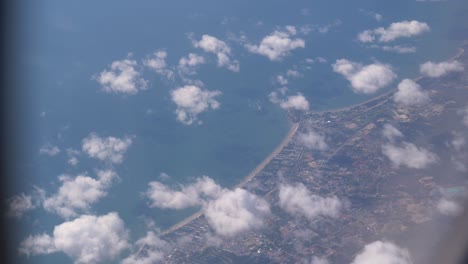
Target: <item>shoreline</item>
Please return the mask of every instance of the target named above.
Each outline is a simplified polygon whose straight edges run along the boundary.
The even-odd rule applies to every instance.
[[[242,188],[245,184],[251,180],[259,173],[264,169],[266,165],[270,163],[272,159],[274,159],[286,146],[295,135],[299,127],[299,123],[292,123],[292,125],[288,132],[279,145],[259,164],[239,183],[230,189]],[[163,236],[173,232],[189,223],[194,220],[203,215],[204,210],[202,209],[188,217],[167,229],[159,235]]]
[[[381,98],[389,95],[397,90],[397,86],[387,91],[382,94],[376,96],[362,102],[348,106],[332,109],[327,110],[311,111],[311,113],[334,113],[349,110],[355,107],[357,107],[368,103],[372,101],[377,100]],[[456,59],[463,55],[465,51],[464,47],[468,45],[468,41],[465,41],[458,50],[457,54],[449,58],[447,61],[451,61]],[[426,77],[420,75],[412,79],[413,81],[417,82]]]
[[[295,135],[299,127],[299,123],[292,123],[292,125],[290,129],[287,134],[279,145],[253,170],[238,184],[233,187],[233,189],[240,188],[241,188],[248,182],[252,179],[265,168],[267,164],[279,154]]]
[[[269,162],[275,158],[286,146],[295,135],[299,127],[300,123],[293,123],[290,129],[280,144],[258,165],[239,183],[230,189],[242,188],[245,184],[251,180],[263,170]],[[358,103],[350,106],[327,110],[319,111],[309,111],[312,113],[334,113],[351,110],[352,108],[360,106],[389,95],[397,90],[397,87],[395,87],[382,94],[378,95],[363,102]],[[165,230],[166,231],[161,232],[160,236],[168,235],[168,234],[173,232],[189,223],[203,215],[204,210],[202,209],[188,217]],[[468,41],[465,41],[459,49],[457,54],[448,59],[448,61],[454,60],[458,58],[463,55],[465,51],[464,47],[468,45]],[[413,81],[417,82],[426,77],[420,75],[412,79]]]

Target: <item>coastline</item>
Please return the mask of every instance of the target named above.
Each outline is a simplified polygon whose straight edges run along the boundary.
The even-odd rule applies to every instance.
[[[280,144],[253,170],[238,184],[231,189],[241,188],[248,182],[261,172],[267,164],[279,154],[295,135],[299,127],[300,123],[292,123],[291,127],[287,134]],[[316,113],[334,113],[343,111],[347,111],[355,107],[360,106],[389,95],[393,93],[398,89],[395,87],[382,94],[378,95],[363,102],[349,106],[335,109],[319,111],[310,111]],[[204,210],[202,209],[162,232],[160,235],[163,236],[173,232],[189,223],[203,215]],[[447,60],[454,60],[458,58],[463,55],[465,51],[464,47],[468,45],[468,41],[464,41],[457,54]],[[413,81],[417,82],[424,78],[426,78],[422,76],[414,77]]]
[[[358,106],[360,106],[389,95],[394,92],[398,89],[395,87],[386,92],[359,103],[350,106],[342,107],[334,109],[316,111],[312,111],[310,112],[317,113],[334,113],[342,111],[346,111]],[[454,60],[458,58],[462,55],[463,55],[465,51],[464,47],[468,45],[468,41],[465,41],[458,50],[457,54],[449,58],[448,61]],[[413,81],[417,82],[426,77],[420,75],[412,79]]]
[[[242,180],[239,184],[235,185],[233,189],[237,188],[241,188],[248,182],[252,179],[265,168],[266,165],[280,153],[293,137],[296,133],[299,127],[299,123],[293,123],[289,131],[281,143],[276,147],[274,151],[267,156],[263,161]]]
[[[258,165],[239,183],[231,189],[241,188],[248,182],[255,177],[258,173],[262,171],[267,164],[279,154],[290,141],[296,133],[299,127],[299,123],[292,123],[292,125],[288,132],[279,145]],[[201,216],[202,216],[205,210],[202,209],[188,217],[174,225],[169,228],[161,233],[160,235],[163,236],[175,231]]]

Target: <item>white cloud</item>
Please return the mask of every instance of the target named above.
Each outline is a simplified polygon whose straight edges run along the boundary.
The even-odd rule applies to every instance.
[[[296,95],[291,96],[287,96],[286,99],[282,99],[278,97],[278,93],[277,92],[273,92],[269,94],[269,98],[272,103],[279,104],[280,107],[286,110],[292,109],[294,110],[298,110],[305,111],[309,110],[309,104],[307,100],[303,95],[299,93]],[[283,92],[279,91],[282,93],[285,93]]]
[[[426,103],[430,101],[428,92],[423,90],[420,85],[412,80],[408,79],[404,79],[399,83],[398,87],[398,91],[395,93],[393,98],[396,103],[403,106],[421,105]]]
[[[383,15],[382,15],[378,13],[374,13],[373,16],[375,20],[380,22],[383,18]]]
[[[225,67],[231,71],[236,72],[240,71],[239,62],[236,60],[231,60],[231,49],[224,41],[220,40],[215,37],[208,35],[202,35],[201,41],[192,41],[194,47],[203,49],[206,52],[214,54],[217,56],[218,64],[219,67]]]
[[[451,142],[450,142],[453,147],[456,151],[460,151],[466,144],[467,143],[465,138],[462,133],[452,132],[453,136],[453,138]]]
[[[443,199],[440,199],[436,206],[437,209],[439,213],[449,216],[456,216],[460,214],[463,210],[463,207],[461,206],[456,202],[452,200],[450,200],[446,198],[441,198]]]
[[[166,58],[167,56],[167,52],[163,50],[159,50],[155,52],[150,56],[149,56],[144,60],[143,61],[143,65],[153,70],[157,73],[167,78],[168,79],[173,79],[174,77],[174,72],[168,69],[167,68]]]
[[[317,32],[323,34],[325,34],[329,32],[332,28],[340,26],[342,23],[342,21],[338,19],[331,23],[324,25],[305,25],[300,27],[299,30],[302,34],[307,35],[311,32]]]
[[[325,136],[322,135],[314,131],[310,131],[307,133],[300,133],[298,136],[298,140],[299,144],[301,144],[310,149],[323,150],[327,150],[328,146],[325,140]]]
[[[298,70],[288,69],[285,74],[278,74],[275,79],[276,83],[277,83],[283,86],[286,86],[289,82],[288,78],[298,78],[302,76],[303,76]]]
[[[41,234],[43,235],[30,236],[23,240],[20,245],[19,252],[28,256],[33,255],[44,254],[48,254],[53,253],[58,251],[55,246],[54,243],[53,238],[46,234]]]
[[[185,124],[190,125],[195,121],[197,121],[199,114],[211,108],[214,110],[220,108],[220,103],[214,97],[221,95],[221,92],[216,90],[212,91],[204,90],[196,86],[192,85],[187,85],[174,90],[170,93],[172,101],[178,106],[175,112],[177,116],[177,120]]]
[[[370,94],[374,93],[378,90],[390,84],[397,76],[393,71],[391,66],[386,64],[377,63],[366,65],[365,66],[359,63],[357,63],[344,59],[338,59],[336,63],[332,65],[335,72],[340,74],[344,76],[347,80],[351,82],[352,89],[356,93]]]
[[[103,138],[95,133],[91,133],[90,135],[82,140],[82,151],[88,154],[91,158],[96,158],[102,161],[107,161],[113,163],[120,163],[123,161],[123,157],[125,153],[132,143],[132,137],[126,137],[122,139],[114,137],[109,137]]]
[[[54,156],[60,153],[60,149],[56,146],[54,146],[48,143],[49,144],[46,144],[40,148],[39,153],[43,155]]]
[[[263,199],[245,190],[239,188],[232,190],[225,189],[216,184],[211,178],[205,176],[196,180],[193,184],[182,186],[178,190],[174,190],[159,182],[150,182],[145,196],[151,200],[150,207],[179,209],[197,206],[202,206],[209,224],[219,236],[232,236],[248,230],[259,228],[263,225],[262,221],[264,216],[270,213],[270,208],[268,203]]]
[[[466,106],[466,107],[457,111],[458,114],[462,116],[462,122],[464,125],[468,127],[468,106]]]
[[[360,12],[364,13],[369,16],[376,20],[378,22],[379,22],[383,19],[383,15],[379,13],[372,11],[367,11],[363,9],[359,9]]]
[[[371,264],[375,263],[384,264],[413,264],[410,255],[407,249],[400,248],[394,244],[389,242],[376,241],[366,245],[363,250],[356,256],[351,264]]]
[[[295,70],[288,70],[286,73],[287,76],[290,77],[297,78],[302,76],[302,75],[299,71]]]
[[[306,111],[309,110],[309,104],[307,100],[303,95],[299,93],[299,94],[291,96],[288,96],[285,101],[284,99],[281,103],[280,101],[280,107],[284,109],[290,109]]]
[[[79,175],[74,178],[67,176],[60,176],[59,179],[62,183],[62,184],[57,193],[52,196],[46,198],[43,203],[43,207],[48,211],[56,213],[64,218],[69,218],[77,215],[77,210],[81,211],[85,211],[89,210],[91,205],[107,195],[107,190],[115,179],[119,177],[112,171],[98,171],[98,178],[96,179],[83,175]]]
[[[132,94],[130,95],[136,94],[138,91],[147,89],[147,81],[141,77],[141,73],[136,70],[137,64],[135,60],[126,59],[118,61],[114,61],[110,66],[111,70],[103,70],[98,77],[94,77],[97,81],[102,87],[105,92],[121,93]]]
[[[276,78],[276,82],[280,84],[281,85],[286,85],[288,84],[288,80],[282,75],[277,75]]]
[[[78,158],[76,156],[80,154],[81,153],[77,150],[69,148],[68,150],[67,148],[67,156],[69,157],[68,164],[73,165],[71,166],[76,166],[79,162]]]
[[[7,216],[12,217],[21,218],[25,212],[33,209],[37,207],[33,203],[32,196],[22,193],[13,197],[8,200],[8,207]]]
[[[310,264],[330,264],[330,263],[326,258],[322,258],[314,256],[311,261]]]
[[[165,253],[168,249],[169,245],[166,241],[162,240],[153,232],[149,231],[146,236],[138,240],[135,244],[139,250],[135,253],[122,260],[121,264],[147,264],[160,263],[164,259]]]
[[[48,254],[61,251],[73,259],[75,264],[94,263],[107,262],[116,258],[124,249],[128,248],[128,231],[124,228],[124,223],[120,218],[117,213],[113,212],[102,216],[84,215],[72,221],[66,222],[54,227],[53,237],[46,234],[30,236],[21,243],[19,249],[20,253],[28,255],[44,254]]]
[[[298,48],[305,48],[305,41],[299,37],[294,39],[290,37],[296,34],[296,29],[292,26],[288,26],[285,31],[275,31],[271,34],[263,38],[259,45],[247,44],[245,46],[249,52],[259,54],[268,57],[271,61],[280,60],[284,57],[290,54],[291,51]]]
[[[206,206],[205,215],[211,227],[215,230],[217,234],[224,236],[233,236],[239,233],[255,229],[261,228],[264,224],[263,220],[266,215],[270,214],[270,207],[267,201],[243,189],[238,188],[232,191],[224,191],[222,195],[218,198],[209,202]]]
[[[457,61],[447,61],[439,63],[435,63],[430,61],[420,65],[420,73],[424,75],[425,76],[434,78],[441,77],[448,74],[448,73],[455,72],[460,72],[464,70],[463,64]]]
[[[371,46],[374,47],[379,48],[383,50],[383,51],[387,51],[401,54],[414,53],[417,51],[416,47],[412,46],[397,45],[393,46],[389,46],[385,45],[386,46]]]
[[[76,166],[79,162],[79,160],[75,157],[71,157],[68,161],[69,164],[73,166]]]
[[[150,182],[149,187],[146,193],[146,197],[150,199],[151,201],[150,207],[166,208],[171,209],[182,209],[202,205],[207,197],[210,198],[214,198],[219,196],[222,190],[223,189],[210,178],[204,175],[202,178],[198,178],[195,183],[191,184],[192,185],[181,186],[180,191],[173,190],[168,186],[156,181]]]
[[[451,159],[451,161],[457,171],[463,172],[467,172],[468,170],[467,165],[466,165],[464,160],[460,160],[456,157],[452,156]]]
[[[427,167],[438,160],[437,155],[423,148],[419,148],[411,143],[404,142],[399,146],[392,144],[384,144],[382,147],[382,151],[385,156],[390,159],[390,160],[395,167],[405,166],[409,168],[422,169]]]
[[[191,75],[196,74],[196,70],[195,70],[197,66],[205,63],[205,61],[204,57],[193,53],[189,53],[188,57],[182,57],[179,61],[178,69],[184,73],[187,74]]]
[[[382,131],[382,135],[388,140],[390,141],[394,141],[397,137],[398,138],[405,136],[396,128],[393,125],[389,124],[385,124]]]
[[[430,31],[430,27],[425,23],[414,20],[412,21],[404,21],[392,23],[388,28],[379,27],[379,28],[372,30],[366,30],[358,34],[358,41],[365,43],[374,42],[376,39],[380,42],[390,42],[400,38],[406,38],[415,36],[420,35],[426,32]]]
[[[279,190],[279,204],[282,209],[294,216],[301,215],[305,217],[309,220],[312,220],[320,216],[331,217],[337,217],[344,205],[336,196],[332,196],[324,198],[313,194],[301,183],[293,185],[285,184],[281,184]]]
[[[375,35],[374,37],[373,31],[369,30],[366,30],[360,33],[359,33],[357,37],[360,42],[366,43],[373,42],[375,39]]]

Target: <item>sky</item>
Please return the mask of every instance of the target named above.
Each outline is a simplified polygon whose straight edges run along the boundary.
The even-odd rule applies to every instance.
[[[139,263],[131,249],[148,242],[156,248],[152,261],[160,260],[167,243],[158,237],[158,231],[165,229],[203,207],[214,234],[229,236],[262,226],[261,216],[271,214],[270,205],[263,199],[243,189],[231,189],[275,149],[291,128],[288,112],[302,113],[350,106],[396,88],[395,102],[404,105],[428,103],[429,97],[412,79],[420,75],[436,78],[463,70],[462,64],[445,61],[455,53],[463,40],[458,33],[466,31],[468,19],[460,14],[467,8],[463,1],[417,1],[413,0],[381,1],[252,1],[95,1],[21,0],[12,22],[14,54],[12,58],[12,87],[14,145],[12,171],[16,176],[9,181],[5,213],[14,229],[9,247],[17,263]],[[284,185],[280,189],[280,206],[290,214],[302,214],[311,219],[318,215],[334,216],[346,205],[336,197],[318,197],[301,185]],[[394,166],[424,167],[438,159],[434,154],[409,142],[401,141],[401,131],[388,126],[384,132],[388,142],[382,150]],[[400,252],[401,263],[408,263],[409,253],[395,245],[379,241],[366,246],[353,263],[365,263],[365,259],[382,252]],[[299,136],[303,145],[310,148],[323,149],[328,148],[323,135],[312,132]],[[231,211],[240,213],[227,224],[222,221]],[[446,201],[440,207],[453,212],[456,206]],[[415,157],[414,161],[403,158],[406,154]]]

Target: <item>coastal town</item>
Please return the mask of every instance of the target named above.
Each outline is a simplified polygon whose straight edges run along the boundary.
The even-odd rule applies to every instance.
[[[461,52],[455,58],[465,65],[465,71],[450,74],[438,79],[418,78],[417,83],[431,94],[431,103],[402,108],[393,101],[394,90],[366,102],[349,108],[324,112],[290,112],[290,119],[293,123],[291,131],[279,148],[238,186],[266,199],[272,206],[272,214],[266,219],[264,228],[221,239],[214,245],[207,242],[211,227],[201,211],[163,233],[161,237],[173,245],[165,257],[165,263],[302,263],[307,256],[319,256],[327,259],[332,263],[348,263],[367,243],[383,238],[405,242],[411,249],[411,233],[434,221],[445,223],[449,220],[437,216],[435,208],[441,196],[462,197],[467,184],[464,174],[452,166],[453,158],[448,155],[437,155],[437,165],[426,169],[414,170],[392,165],[382,153],[382,146],[389,140],[381,135],[385,125],[390,124],[397,126],[405,141],[412,142],[427,149],[445,149],[454,131],[464,130],[458,114],[468,100],[468,54]],[[301,183],[315,194],[322,196],[335,196],[345,199],[347,203],[338,217],[318,217],[313,220],[293,217],[278,208],[278,185],[281,181],[291,183]],[[298,142],[298,136],[309,131],[315,131],[325,136],[328,147],[319,149],[311,149]],[[144,246],[138,254],[146,254]],[[417,239],[425,239],[420,234]],[[466,150],[461,155],[467,156]]]

